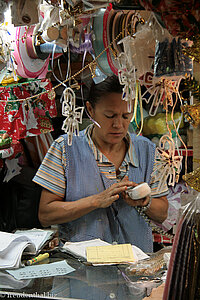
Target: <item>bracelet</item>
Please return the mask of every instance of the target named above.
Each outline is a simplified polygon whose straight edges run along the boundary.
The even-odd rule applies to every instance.
[[[150,199],[147,205],[143,207],[142,206],[142,211],[145,212],[150,208],[152,202],[152,198],[150,195]]]

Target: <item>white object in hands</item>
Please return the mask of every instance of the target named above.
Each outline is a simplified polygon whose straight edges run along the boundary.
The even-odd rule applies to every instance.
[[[135,187],[128,188],[128,190],[126,191],[131,199],[136,200],[144,198],[149,195],[151,194],[151,190],[148,184],[146,183],[142,183],[140,184]]]

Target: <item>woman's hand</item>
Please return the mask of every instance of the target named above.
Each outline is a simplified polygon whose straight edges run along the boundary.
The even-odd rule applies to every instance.
[[[168,213],[168,201],[166,196],[156,197],[158,198],[151,198],[150,200],[150,196],[145,197],[138,200],[134,200],[129,197],[128,193],[124,192],[122,194],[125,202],[129,205],[133,207],[140,206],[140,207],[144,207],[148,205],[150,203],[149,207],[148,208],[145,212],[146,215],[151,219],[159,223],[165,222],[163,221],[166,220]],[[138,184],[132,182],[132,187],[134,187],[138,185]],[[125,183],[128,178],[127,175],[123,180]],[[150,201],[151,199],[151,203]]]
[[[122,194],[123,198],[127,204],[134,207],[139,206],[143,207],[147,205],[148,205],[149,201],[150,201],[150,197],[148,195],[147,197],[136,200],[132,199],[128,194],[127,192],[123,192]],[[128,180],[128,176],[125,176],[122,181],[123,182],[129,181]],[[132,181],[132,185],[131,185],[133,188],[137,186],[138,186],[138,184],[133,182]]]
[[[95,205],[98,208],[104,208],[108,207],[115,201],[119,198],[119,194],[121,193],[125,193],[125,190],[127,190],[127,187],[132,186],[132,182],[131,182],[127,180],[122,180],[122,181],[118,183],[114,183],[114,184],[104,191],[96,195],[96,197],[94,197]]]
[[[147,206],[150,200],[150,196],[147,196],[147,197],[136,200],[133,199],[129,197],[129,195],[125,192],[122,194],[124,199],[127,204],[134,207],[138,206],[142,207]]]

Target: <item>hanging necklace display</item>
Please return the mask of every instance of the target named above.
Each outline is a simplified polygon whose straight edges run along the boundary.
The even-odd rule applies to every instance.
[[[73,135],[74,133],[77,137],[79,134],[79,123],[82,123],[82,118],[84,107],[76,107],[76,97],[74,91],[70,88],[69,87],[64,90],[63,95],[64,95],[64,99],[62,103],[62,115],[66,117],[66,118],[63,123],[62,128],[68,135],[68,146],[72,145],[72,141]]]

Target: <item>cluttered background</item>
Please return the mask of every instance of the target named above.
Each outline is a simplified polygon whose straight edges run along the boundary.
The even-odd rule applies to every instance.
[[[99,83],[112,74],[117,75],[123,87],[123,100],[128,102],[135,98],[133,119],[129,131],[144,135],[157,145],[157,168],[160,172],[159,187],[167,178],[169,187],[169,208],[168,219],[162,224],[161,229],[173,235],[154,234],[155,241],[159,243],[172,243],[174,230],[182,207],[188,202],[189,197],[181,197],[182,193],[191,194],[190,187],[200,192],[199,179],[199,155],[200,89],[199,85],[200,75],[200,19],[199,15],[200,5],[197,1],[172,1],[168,0],[154,1],[121,1],[39,0],[19,0],[12,1],[0,0],[0,29],[0,158],[2,199],[1,204],[1,230],[10,231],[17,228],[40,226],[37,216],[37,210],[40,191],[31,180],[53,140],[63,133],[68,133],[68,144],[73,144],[73,134],[78,135],[80,130],[93,121],[84,109],[84,105],[91,82]],[[28,201],[33,190],[37,192],[32,201]]]

